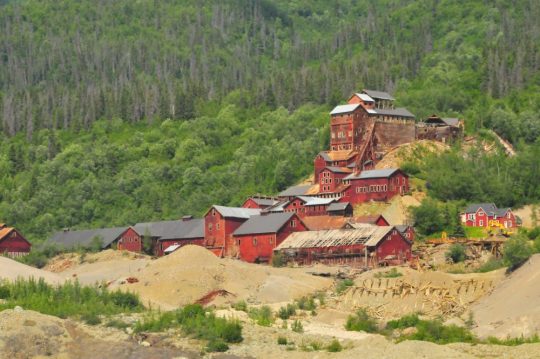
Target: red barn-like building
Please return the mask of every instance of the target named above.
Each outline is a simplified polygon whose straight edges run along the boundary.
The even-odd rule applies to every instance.
[[[303,231],[308,230],[301,219],[294,213],[268,213],[251,217],[234,232],[234,237],[239,248],[239,256],[241,260],[252,263],[269,262],[274,249],[278,245],[292,232]]]
[[[494,203],[482,203],[480,204],[472,204],[467,207],[464,213],[462,213],[461,220],[465,226],[474,227],[488,227],[492,226],[494,222],[504,226],[504,228],[516,228],[518,225],[518,220],[510,208],[503,208],[499,209]]]
[[[408,240],[393,226],[379,226],[365,225],[358,228],[299,232],[293,233],[278,246],[275,251],[279,252],[288,260],[303,265],[314,263],[335,264],[345,264],[374,267],[382,264],[396,264],[403,263],[410,259],[412,243]]]
[[[121,235],[117,242],[117,250],[125,250],[135,252],[142,252],[143,250],[142,236],[132,227],[128,227]]]
[[[360,172],[358,175],[352,174],[344,178],[343,183],[349,186],[339,201],[353,203],[360,203],[372,200],[379,201],[386,201],[397,195],[403,195],[409,192],[409,178],[404,172],[399,169],[380,169],[376,170],[368,170]]]
[[[242,208],[246,208],[265,209],[272,206],[276,205],[279,201],[278,199],[271,197],[257,196],[254,196],[250,197],[243,203]]]
[[[336,200],[332,198],[311,197],[307,196],[297,196],[288,203],[283,206],[283,212],[293,212],[302,218],[306,216],[315,216],[326,215],[328,207]]]
[[[237,229],[252,216],[260,215],[261,209],[229,207],[213,205],[204,216],[204,246],[215,254],[220,257],[226,256],[235,257],[238,255],[238,246],[233,237],[233,233]]]
[[[12,257],[18,257],[26,255],[30,252],[32,246],[30,242],[24,238],[20,232],[16,229],[12,227],[9,227],[2,223],[0,226],[0,253]]]

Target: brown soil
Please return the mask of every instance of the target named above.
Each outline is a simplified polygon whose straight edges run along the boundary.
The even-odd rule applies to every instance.
[[[357,205],[354,209],[354,216],[375,215],[382,214],[392,226],[407,223],[409,223],[409,208],[420,205],[420,201],[423,196],[422,194],[417,193],[413,195],[396,196],[388,202],[377,202],[373,201]]]
[[[529,337],[535,334],[540,334],[540,254],[536,254],[527,262],[494,288],[491,294],[479,300],[472,308],[477,327],[473,330],[481,337],[494,336],[501,338],[522,336]]]
[[[341,298],[336,301],[336,308],[343,311],[353,311],[359,308],[366,308],[375,316],[383,320],[395,319],[410,313],[421,312],[425,315],[433,317],[442,315],[446,317],[455,317],[464,314],[470,304],[476,301],[490,291],[501,281],[504,276],[503,270],[486,273],[462,274],[450,274],[436,271],[420,272],[402,266],[398,271],[403,275],[395,278],[376,278],[376,274],[389,270],[384,268],[364,273],[355,279],[355,285],[348,289]]]
[[[386,153],[381,161],[376,166],[377,169],[388,168],[393,168],[400,167],[405,161],[412,161],[420,159],[428,153],[441,153],[449,149],[449,146],[440,142],[428,140],[422,140],[409,143],[398,146]]]
[[[540,225],[540,207],[537,205],[527,205],[523,207],[518,209],[513,209],[514,214],[518,216],[522,219],[522,223],[523,227],[530,228]]]
[[[243,300],[253,304],[260,304],[286,302],[304,295],[320,290],[324,290],[332,285],[331,279],[305,274],[306,269],[284,268],[275,268],[267,266],[251,264],[231,259],[220,259],[204,248],[192,245],[183,247],[169,255],[151,262],[138,273],[133,275],[140,282],[132,284],[124,284],[114,283],[114,285],[138,293],[145,303],[149,302],[165,309],[175,308],[189,303],[193,303],[204,298],[205,303],[210,298],[209,304],[218,305],[232,303]],[[213,295],[213,293],[224,293],[228,295]]]
[[[22,278],[27,279],[32,277],[36,279],[42,278],[48,283],[54,284],[62,282],[62,278],[53,273],[35,268],[5,257],[0,256],[0,279],[14,280],[18,278]]]

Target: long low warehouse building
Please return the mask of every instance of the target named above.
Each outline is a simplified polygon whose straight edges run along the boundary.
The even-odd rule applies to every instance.
[[[298,232],[292,233],[274,250],[274,254],[278,253],[287,261],[302,265],[308,265],[314,263],[320,263],[332,265],[339,264],[345,264],[374,267],[381,265],[396,264],[404,263],[411,258],[411,252],[412,242],[406,238],[393,226],[379,226],[366,225],[355,228]]]

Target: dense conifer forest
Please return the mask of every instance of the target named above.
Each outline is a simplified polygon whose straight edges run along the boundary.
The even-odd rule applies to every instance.
[[[302,1],[237,0],[131,1],[0,0],[0,118],[3,134],[0,146],[0,220],[18,226],[31,240],[40,240],[58,228],[122,225],[144,220],[176,218],[184,214],[201,215],[211,203],[239,204],[246,195],[259,192],[272,194],[311,174],[313,156],[328,145],[328,110],[362,87],[389,91],[420,120],[431,113],[465,118],[467,133],[480,133],[491,128],[515,145],[519,155],[513,158],[480,153],[465,158],[455,152],[427,160],[417,174],[428,181],[431,196],[440,200],[489,200],[504,205],[517,205],[540,200],[540,142],[540,2],[531,0],[505,1],[396,0]]]

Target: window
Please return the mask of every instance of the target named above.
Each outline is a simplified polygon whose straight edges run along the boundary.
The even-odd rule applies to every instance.
[[[479,222],[479,226],[483,226],[483,222],[484,224],[483,220],[480,220]]]
[[[208,226],[208,230],[211,231],[212,231],[212,227],[213,227],[212,223],[209,223]]]
[[[216,225],[216,230],[219,230],[220,229],[220,225],[218,222]]]
[[[474,214],[468,214],[468,220],[474,220],[475,216]]]
[[[290,227],[296,227],[296,221],[295,220],[291,220],[290,223]]]
[[[214,208],[212,211],[212,216],[215,216],[216,212]]]
[[[257,246],[257,239],[258,238],[254,237],[252,243],[253,241],[253,246]]]
[[[507,214],[507,218],[511,219],[509,218],[511,218],[511,214],[509,211]]]

